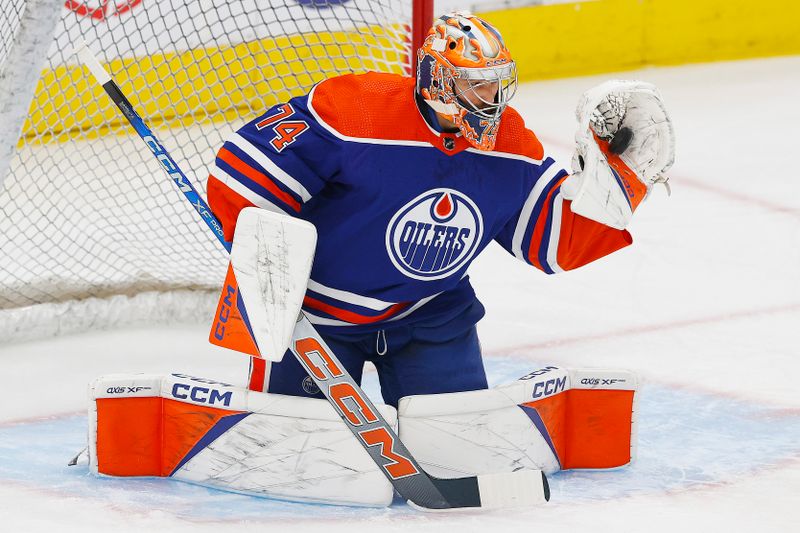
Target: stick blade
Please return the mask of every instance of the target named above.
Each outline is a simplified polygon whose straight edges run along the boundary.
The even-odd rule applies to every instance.
[[[485,510],[534,507],[546,503],[550,497],[549,485],[544,472],[537,470],[519,470],[514,472],[484,474],[472,477],[442,479],[437,477],[432,479],[443,500],[434,502],[432,506],[418,498],[417,501],[407,500],[410,506],[419,510],[429,512],[450,512],[462,509],[478,509]]]
[[[520,470],[515,472],[481,475],[477,476],[482,509],[494,509],[528,507],[540,505],[548,501],[550,497],[549,485],[544,472],[537,470]]]

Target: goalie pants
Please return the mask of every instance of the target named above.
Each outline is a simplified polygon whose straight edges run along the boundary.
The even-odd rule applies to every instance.
[[[422,327],[413,325],[390,327],[367,333],[347,334],[320,333],[324,339],[356,382],[360,384],[365,362],[370,361],[376,366],[384,403],[396,407],[400,398],[411,395],[469,391],[488,388],[476,328],[473,321],[463,319],[473,313],[483,313],[482,305],[479,309],[468,309],[464,315],[440,325]],[[251,368],[250,389],[294,396],[325,398],[292,353],[288,351],[280,363],[271,363],[254,359]]]

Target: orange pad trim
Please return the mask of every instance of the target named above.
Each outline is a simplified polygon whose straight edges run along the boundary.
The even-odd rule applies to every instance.
[[[113,398],[96,400],[97,416],[96,454],[99,473],[116,476],[160,476],[162,461],[161,457],[162,443],[162,398],[148,398]]]
[[[97,461],[99,473],[116,476],[148,476],[169,477],[177,467],[199,450],[194,449],[205,438],[209,443],[221,433],[214,434],[214,428],[225,418],[230,417],[234,424],[245,413],[202,406],[169,399],[152,398],[113,398],[97,399]],[[224,424],[226,430],[232,424]]]
[[[581,468],[601,469],[623,466],[631,462],[631,441],[634,391],[621,390],[571,389],[562,393],[539,400],[522,404],[522,408],[532,408],[537,412],[544,426],[543,436],[549,439],[563,470]]]
[[[237,281],[231,263],[229,265],[209,337],[209,343],[256,357],[261,356],[253,335],[248,325],[246,311],[239,293]]]
[[[632,169],[622,160],[620,155],[612,153],[610,149],[610,142],[599,137],[592,131],[593,138],[606,158],[611,168],[615,171],[630,204],[633,213],[646,196],[647,192],[647,186],[640,180]]]

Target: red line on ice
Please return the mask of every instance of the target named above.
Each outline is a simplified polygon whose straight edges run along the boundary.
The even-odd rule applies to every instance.
[[[526,350],[533,350],[551,347],[582,343],[592,341],[610,339],[639,334],[689,327],[698,325],[718,323],[727,321],[766,315],[800,311],[800,303],[795,303],[761,309],[753,309],[705,317],[698,317],[690,319],[636,326],[602,333],[582,335],[551,339],[536,343],[516,345],[491,350],[487,355],[511,355],[515,352]]]
[[[714,186],[700,181],[682,176],[678,176],[676,181],[681,185],[685,185],[706,192],[710,192],[728,199],[757,206],[766,210],[778,213],[785,214],[800,218],[800,209],[778,204],[770,201],[738,193],[732,190]]]

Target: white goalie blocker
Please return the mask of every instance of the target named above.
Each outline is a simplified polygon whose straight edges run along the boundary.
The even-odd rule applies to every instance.
[[[309,222],[282,214],[254,207],[242,209],[238,217],[232,246],[230,264],[209,338],[212,344],[269,360],[280,361],[289,347],[302,306],[314,257],[317,235],[315,227]]]
[[[638,81],[612,80],[603,83],[584,93],[576,109],[578,125],[572,175],[563,183],[562,190],[564,198],[572,201],[571,210],[575,213],[617,229],[624,229],[629,223],[635,210],[648,196],[656,183],[667,183],[666,172],[674,163],[675,141],[674,129],[660,94],[653,84]]]

